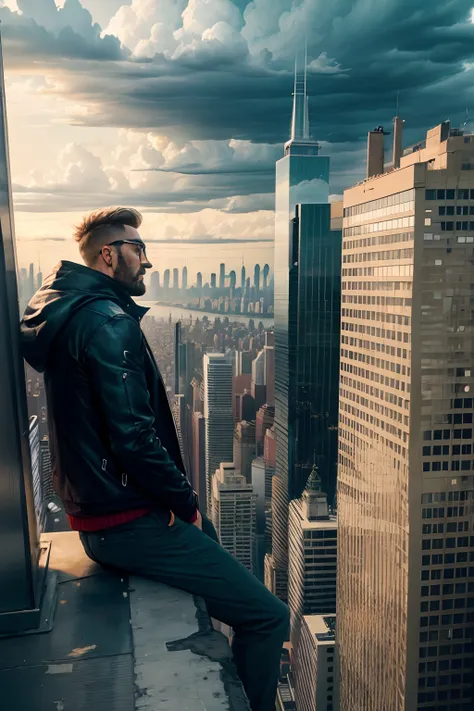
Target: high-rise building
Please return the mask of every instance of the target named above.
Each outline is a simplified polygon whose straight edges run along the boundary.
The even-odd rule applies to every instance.
[[[277,438],[277,459],[274,485],[277,498],[273,514],[273,531],[280,525],[279,544],[283,545],[277,557],[283,567],[288,566],[287,533],[289,501],[301,495],[314,461],[317,465],[331,503],[335,495],[337,456],[341,233],[331,230],[331,207],[328,202],[329,188],[329,158],[321,156],[318,142],[310,136],[305,70],[301,79],[296,71],[291,139],[285,144],[284,156],[276,163],[275,267],[275,426]]]
[[[242,295],[244,291],[245,290],[246,278],[246,269],[244,265],[245,264],[242,264],[241,273],[241,283]]]
[[[188,283],[188,271],[186,266],[184,266],[182,270],[182,282],[181,287],[184,292],[187,289]]]
[[[216,281],[216,273],[211,273],[210,280],[210,287],[213,289],[215,289],[217,284]]]
[[[326,493],[321,490],[321,480],[314,466],[302,496],[290,503],[289,518],[289,559],[288,582],[288,601],[291,619],[291,640],[294,647],[298,648],[301,617],[306,614],[336,613],[337,517],[329,515]]]
[[[198,289],[201,290],[202,290],[203,284],[203,277],[201,272],[198,272],[197,275],[197,279],[196,284]]]
[[[270,270],[269,264],[265,264],[263,270],[263,289],[267,289],[268,285],[268,278]]]
[[[252,362],[252,382],[258,385],[265,385],[265,363],[264,352],[265,351],[261,350],[256,357]]]
[[[264,382],[266,389],[266,402],[270,405],[274,405],[275,401],[275,358],[274,347],[266,345],[264,347]]]
[[[237,279],[235,270],[231,270],[231,271],[229,274],[229,285],[230,289],[234,290],[236,287],[236,279]]]
[[[171,270],[167,269],[164,271],[163,280],[163,286],[164,290],[169,290],[170,284],[170,271]]]
[[[340,660],[340,711],[405,711],[470,709],[474,707],[473,684],[474,563],[473,372],[472,306],[474,221],[474,137],[444,123],[427,132],[426,140],[404,151],[397,169],[369,179],[345,192],[342,293],[340,426],[338,488],[338,564],[337,631]]]
[[[254,268],[254,285],[256,292],[260,292],[260,265],[256,264]]]
[[[256,509],[255,495],[252,486],[235,468],[233,463],[226,463],[222,462],[212,478],[212,519],[222,546],[253,573],[255,566],[255,543]]]
[[[179,288],[179,270],[178,268],[174,268],[173,271],[173,288],[174,290],[178,290]]]
[[[160,274],[157,270],[151,273],[150,282],[150,299],[155,300],[159,298],[160,286]]]
[[[211,501],[211,478],[222,461],[232,461],[233,455],[233,443],[234,425],[232,411],[232,366],[222,353],[206,353],[203,358],[204,392],[204,411],[206,435],[206,472],[207,502]]]
[[[336,711],[338,707],[338,693],[339,681],[335,632],[336,615],[305,615],[302,619],[300,639],[298,649],[295,653],[292,668],[294,683],[294,692],[297,711]]]
[[[226,275],[225,268],[225,264],[221,262],[219,270],[219,288],[222,289],[225,287],[225,273]]]
[[[198,495],[201,507],[205,506],[206,498],[206,468],[205,445],[205,419],[202,413],[198,411],[194,411],[192,415],[192,430],[193,434],[192,438],[193,446],[192,459],[191,476],[192,486]]]
[[[252,462],[256,455],[255,422],[243,421],[237,423],[235,427],[233,447],[233,460],[237,471],[244,476],[247,482],[252,483],[251,472]]]
[[[256,446],[257,456],[262,456],[264,452],[264,443],[266,431],[274,425],[274,407],[265,403],[259,409],[256,415]]]

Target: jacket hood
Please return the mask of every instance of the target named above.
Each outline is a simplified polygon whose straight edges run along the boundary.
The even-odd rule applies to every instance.
[[[77,311],[93,301],[100,300],[110,300],[127,309],[127,313],[138,319],[149,310],[136,304],[126,290],[114,279],[91,268],[69,261],[60,261],[28,304],[20,324],[22,352],[25,359],[36,371],[43,372],[49,357],[51,345],[60,331]]]

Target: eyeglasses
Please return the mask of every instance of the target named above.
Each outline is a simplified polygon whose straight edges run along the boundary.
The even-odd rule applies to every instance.
[[[142,254],[147,260],[146,250],[146,246],[142,241],[128,240],[118,240],[111,242],[107,245],[109,246],[127,244],[135,245],[138,249],[137,255],[141,258]]]

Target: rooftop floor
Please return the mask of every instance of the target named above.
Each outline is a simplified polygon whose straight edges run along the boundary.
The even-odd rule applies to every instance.
[[[213,629],[203,602],[185,593],[141,578],[122,576],[107,571],[87,558],[76,532],[47,533],[44,538],[52,543],[50,569],[57,571],[58,579],[54,624],[51,632],[0,639],[0,686],[3,709],[12,711],[173,711],[248,711],[248,705],[231,659],[231,651],[226,638]]]

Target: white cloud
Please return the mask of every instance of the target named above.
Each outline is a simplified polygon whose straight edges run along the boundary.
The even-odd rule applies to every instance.
[[[334,59],[329,58],[326,52],[322,52],[318,57],[310,62],[308,66],[308,70],[313,73],[320,74],[341,74],[350,70],[345,69]]]

